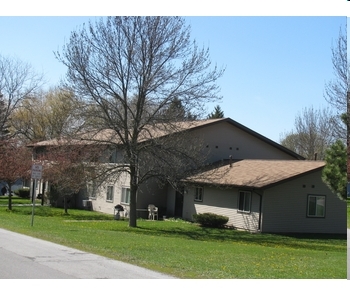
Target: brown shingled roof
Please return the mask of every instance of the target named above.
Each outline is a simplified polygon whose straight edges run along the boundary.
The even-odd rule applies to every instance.
[[[232,165],[226,165],[203,172],[187,178],[183,181],[200,184],[210,184],[224,186],[231,186],[257,188],[264,188],[295,177],[323,168],[326,164],[322,161],[312,161],[290,160],[252,160],[247,159],[238,161],[232,163]]]
[[[193,121],[189,121],[170,123],[158,123],[153,125],[145,126],[139,137],[139,143],[151,139],[159,138],[173,133],[182,132],[188,130],[198,129],[206,126],[224,122],[228,123],[259,139],[272,146],[290,155],[296,159],[304,159],[303,157],[283,146],[244,126],[229,118],[220,118],[216,119],[209,119]],[[113,142],[115,144],[121,144],[120,139],[113,130],[109,129],[104,130],[92,131],[81,135],[80,137],[72,140],[66,141],[64,139],[60,140],[52,140],[44,141],[29,145],[27,147],[48,146],[68,143],[69,144],[85,144],[94,142],[105,143]]]
[[[160,123],[153,125],[145,126],[143,130],[140,135],[139,142],[145,141],[151,139],[163,137],[173,133],[185,131],[204,126],[210,124],[225,120],[224,117],[220,119],[210,119],[194,121],[187,121],[170,123],[166,123],[162,124]],[[116,144],[121,144],[120,139],[117,135],[116,132],[111,129],[105,129],[101,130],[91,131],[81,134],[75,139],[55,139],[38,142],[27,146],[55,146],[61,144],[85,144],[88,142],[112,142]]]

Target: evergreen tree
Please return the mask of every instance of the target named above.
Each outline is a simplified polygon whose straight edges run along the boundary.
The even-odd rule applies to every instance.
[[[323,180],[329,187],[334,193],[336,193],[339,198],[345,200],[347,196],[347,191],[346,193],[347,185],[347,166],[346,162],[347,158],[347,152],[345,144],[341,140],[337,140],[337,141],[329,147],[326,151],[325,159],[326,163],[322,176]]]
[[[216,107],[215,105],[214,111],[208,115],[208,119],[224,118],[224,113],[220,106],[218,104]]]

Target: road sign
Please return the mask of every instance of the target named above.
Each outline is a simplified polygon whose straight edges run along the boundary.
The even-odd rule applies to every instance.
[[[34,164],[32,165],[31,174],[31,178],[36,180],[40,180],[42,177],[42,167],[43,169],[42,165],[38,164]]]

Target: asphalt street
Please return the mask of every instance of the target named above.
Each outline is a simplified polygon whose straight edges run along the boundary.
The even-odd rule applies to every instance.
[[[1,229],[0,230],[0,279],[172,279],[173,277],[136,266],[74,249],[42,240]]]

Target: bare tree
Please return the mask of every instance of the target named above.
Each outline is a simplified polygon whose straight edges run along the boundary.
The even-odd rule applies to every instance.
[[[123,146],[125,165],[116,166],[114,174],[127,170],[130,176],[130,203],[129,226],[136,227],[136,196],[140,184],[151,176],[157,177],[161,173],[163,178],[168,178],[164,171],[160,172],[164,166],[171,166],[170,160],[174,163],[176,158],[197,158],[190,155],[189,148],[179,150],[177,147],[185,145],[176,143],[170,147],[170,139],[166,145],[164,140],[157,140],[159,133],[171,135],[179,131],[178,118],[171,115],[165,120],[163,114],[173,102],[175,98],[180,101],[185,111],[197,115],[203,114],[205,103],[219,99],[217,81],[222,75],[224,70],[211,65],[208,49],[200,49],[195,42],[190,40],[190,27],[185,25],[185,19],[178,17],[108,17],[71,33],[69,42],[55,56],[68,67],[67,80],[72,88],[85,104],[85,109],[81,113],[91,121],[99,122],[99,129],[112,129],[115,135],[108,140],[112,145]],[[154,160],[154,170],[149,167],[145,170],[140,167],[141,158],[151,156]],[[191,160],[186,166],[192,165],[197,160]]]
[[[303,111],[296,116],[294,125],[295,129],[285,135],[281,140],[282,145],[301,155],[307,159],[312,160],[317,156],[318,159],[324,159],[326,149],[335,141],[333,120],[334,122],[334,116],[329,108],[321,109],[317,110],[312,107],[309,108],[304,108]]]
[[[326,83],[324,96],[326,100],[336,110],[338,118],[335,122],[336,128],[335,127],[337,137],[347,143],[347,150],[350,150],[350,104],[349,81],[350,81],[349,70],[350,66],[348,62],[347,41],[347,26],[345,26],[345,33],[340,29],[338,38],[335,45],[331,47],[332,59],[332,63],[334,75],[334,79]],[[350,166],[350,154],[348,151],[347,159],[348,163],[347,165]],[[347,178],[350,183],[350,171],[348,168],[347,173]]]
[[[81,123],[76,109],[78,108],[78,102],[72,92],[58,87],[49,89],[48,91],[41,91],[35,95],[37,96],[25,99],[17,109],[11,114],[11,129],[25,140],[31,142],[35,142],[53,139],[73,133],[77,132]]]
[[[0,55],[0,112],[0,134],[7,133],[10,123],[10,117],[14,110],[18,108],[25,99],[33,95],[41,86],[43,77],[34,72],[33,68],[27,63],[15,58],[4,57]]]
[[[345,141],[347,137],[347,127],[341,119],[343,115],[348,113],[349,109],[348,104],[349,103],[347,95],[349,91],[349,66],[347,60],[347,38],[346,33],[344,34],[340,28],[339,35],[335,45],[333,45],[331,49],[332,57],[331,59],[333,68],[334,78],[325,84],[325,89],[324,96],[327,102],[335,109],[338,118],[335,122],[336,128],[335,127],[336,134],[339,138]]]

